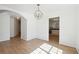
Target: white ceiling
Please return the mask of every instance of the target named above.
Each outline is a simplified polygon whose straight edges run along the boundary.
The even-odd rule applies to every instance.
[[[75,6],[76,5],[69,4],[65,5],[67,4],[41,4],[40,9],[43,11],[51,13],[52,12],[56,12],[56,10],[61,10],[62,8],[62,10],[68,7],[72,7],[71,8]],[[0,5],[4,6],[14,9],[25,12],[32,13],[33,13],[36,7],[36,5],[34,4],[2,4]]]

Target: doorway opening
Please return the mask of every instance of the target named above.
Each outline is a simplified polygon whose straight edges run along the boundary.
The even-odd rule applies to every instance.
[[[19,16],[10,16],[10,35],[11,39],[13,38],[17,38],[16,37],[21,39],[21,17]]]
[[[49,18],[49,41],[54,43],[59,44],[59,21],[60,17],[52,17],[54,18]]]

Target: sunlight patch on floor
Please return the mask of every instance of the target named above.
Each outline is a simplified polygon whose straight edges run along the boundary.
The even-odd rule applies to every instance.
[[[38,48],[31,53],[32,54],[48,54],[42,50],[39,48]]]
[[[62,50],[53,46],[46,43],[43,44],[38,48],[34,50],[31,54],[62,54],[64,52]]]
[[[49,53],[52,54],[62,54],[63,52],[61,49],[54,47],[53,46]]]

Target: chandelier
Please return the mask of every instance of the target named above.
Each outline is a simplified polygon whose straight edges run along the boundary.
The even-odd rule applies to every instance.
[[[42,11],[40,9],[40,4],[37,4],[37,9],[35,10],[34,17],[37,19],[41,19],[43,15]]]

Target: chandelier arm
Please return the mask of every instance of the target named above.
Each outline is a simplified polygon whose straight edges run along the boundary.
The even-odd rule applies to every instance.
[[[43,15],[42,11],[40,9],[40,4],[37,4],[37,9],[34,14],[35,18],[37,19],[41,19]]]

